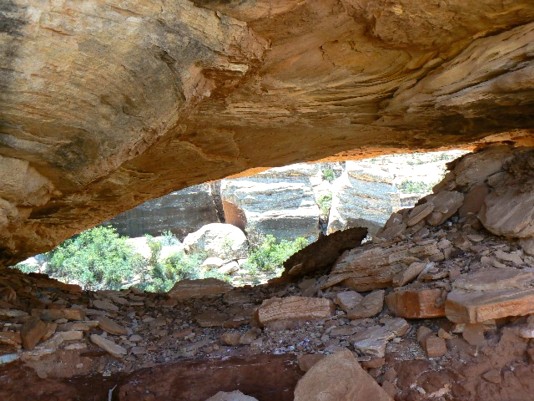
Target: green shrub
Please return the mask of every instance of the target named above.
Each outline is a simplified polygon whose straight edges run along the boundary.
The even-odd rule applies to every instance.
[[[182,251],[170,256],[163,261],[157,261],[153,264],[149,266],[145,275],[143,282],[139,287],[145,291],[156,292],[166,292],[170,290],[177,281],[188,279],[194,279],[203,278],[202,272],[200,266],[205,258],[202,254],[187,255]],[[154,255],[152,255],[151,260],[154,260]]]
[[[322,179],[327,181],[329,182],[333,182],[335,178],[335,174],[332,168],[324,168],[322,171]]]
[[[307,246],[308,242],[305,238],[301,237],[298,238],[293,241],[282,240],[278,242],[275,237],[271,235],[267,235],[261,244],[252,250],[245,264],[245,266],[251,274],[257,274],[257,272],[273,272],[282,267],[283,263],[292,255]]]
[[[431,184],[420,181],[415,181],[407,180],[400,183],[398,187],[402,192],[409,193],[421,194],[430,193],[434,184]]]
[[[318,205],[321,211],[321,215],[328,216],[329,213],[331,208],[332,200],[332,195],[330,194],[325,194],[320,197],[318,201]]]
[[[126,237],[120,237],[114,228],[100,226],[86,231],[64,242],[54,250],[48,253],[49,262],[45,272],[53,277],[80,284],[86,289],[92,290],[111,289],[119,289],[132,280],[135,274],[141,270],[145,260],[139,255],[135,253],[133,248],[126,242]]]

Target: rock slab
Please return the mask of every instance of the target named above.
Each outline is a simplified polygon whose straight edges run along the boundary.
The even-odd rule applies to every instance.
[[[331,317],[334,309],[333,301],[323,298],[317,298],[292,296],[284,298],[273,298],[263,301],[257,312],[258,319],[261,325],[275,328],[282,327],[296,323],[313,320],[324,319]]]

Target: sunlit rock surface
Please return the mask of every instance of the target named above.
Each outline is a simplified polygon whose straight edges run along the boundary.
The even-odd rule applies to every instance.
[[[31,254],[47,250],[74,233],[105,220],[144,201],[184,187],[247,170],[327,157],[369,156],[398,149],[421,149],[470,143],[495,134],[494,139],[531,138],[534,110],[532,49],[534,45],[534,5],[528,0],[510,2],[462,0],[440,3],[403,0],[393,3],[386,0],[265,1],[125,1],[89,0],[82,2],[38,2],[27,0],[8,0],[1,2],[0,67],[0,264],[13,263]]]

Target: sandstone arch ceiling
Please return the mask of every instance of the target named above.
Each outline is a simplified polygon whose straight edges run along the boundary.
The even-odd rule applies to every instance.
[[[431,148],[472,143],[497,134],[502,138],[532,140],[534,105],[534,3],[530,0],[428,0],[320,0],[232,0],[228,1],[142,0],[3,0],[0,11],[0,264],[13,263],[32,253],[49,249],[66,237],[144,201],[179,188],[253,168],[348,154],[357,156],[400,149]]]

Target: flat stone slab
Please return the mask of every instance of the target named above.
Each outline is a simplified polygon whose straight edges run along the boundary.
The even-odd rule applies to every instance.
[[[332,301],[324,298],[317,298],[292,296],[284,298],[272,298],[264,301],[258,310],[258,321],[264,326],[274,327],[279,325],[284,326],[293,322],[296,323],[306,321],[324,319],[331,317],[334,310],[334,306]]]
[[[208,297],[212,297],[227,293],[233,289],[231,285],[223,281],[212,278],[206,278],[208,279],[192,280],[183,280],[176,283],[172,289],[168,292],[168,296],[175,299],[184,299]]]
[[[108,339],[96,334],[91,334],[90,338],[93,343],[101,348],[113,356],[117,358],[121,358],[127,354],[127,350],[123,347]]]
[[[445,304],[445,313],[447,318],[453,322],[458,323],[478,323],[493,319],[497,319],[510,316],[524,316],[534,313],[534,288],[530,288],[520,289],[508,289],[488,291],[476,291],[454,290],[448,294]]]

